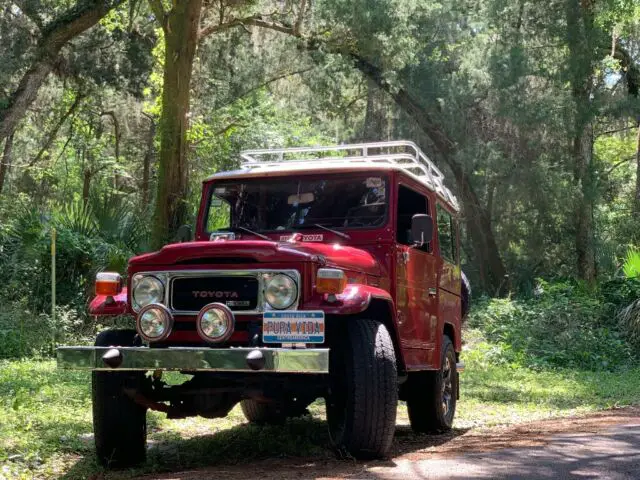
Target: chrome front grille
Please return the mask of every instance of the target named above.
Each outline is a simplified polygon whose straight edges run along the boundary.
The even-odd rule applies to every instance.
[[[164,303],[174,315],[196,315],[204,305],[216,302],[226,304],[235,314],[256,314],[264,312],[265,308],[264,291],[265,279],[272,275],[280,273],[287,275],[294,279],[298,287],[298,297],[290,309],[296,309],[299,303],[301,287],[300,275],[297,270],[259,269],[261,270],[192,270],[139,272],[134,275],[153,275],[162,281],[165,286]]]

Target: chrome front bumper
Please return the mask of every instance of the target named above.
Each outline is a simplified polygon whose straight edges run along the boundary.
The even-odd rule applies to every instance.
[[[214,372],[263,372],[317,374],[326,374],[329,370],[329,349],[242,348],[227,348],[223,349],[180,347],[170,348],[124,347],[58,347],[57,352],[57,364],[59,369],[76,369],[106,371],[147,371],[154,370],[195,372],[199,371]]]

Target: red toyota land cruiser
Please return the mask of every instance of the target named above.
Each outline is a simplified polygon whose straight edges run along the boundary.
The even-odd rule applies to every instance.
[[[324,397],[330,436],[336,446],[357,457],[382,457],[389,451],[394,433],[398,399],[405,400],[414,432],[433,432],[451,428],[457,401],[462,318],[468,306],[468,288],[459,267],[458,205],[435,165],[412,142],[389,142],[331,147],[266,150],[243,152],[241,169],[217,174],[205,180],[194,241],[168,245],[157,252],[137,256],[129,261],[125,287],[118,273],[98,273],[95,298],[90,305],[92,315],[132,315],[132,329],[100,332],[93,347],[59,347],[58,367],[92,370],[93,419],[97,455],[104,465],[116,467],[144,461],[146,446],[146,409],[165,411],[170,419],[191,416],[224,417],[239,402],[248,422],[275,423],[304,414],[309,403]],[[162,371],[178,371],[192,376],[182,384],[169,386],[162,381]]]

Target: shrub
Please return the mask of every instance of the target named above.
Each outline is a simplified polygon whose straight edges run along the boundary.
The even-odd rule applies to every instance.
[[[551,284],[540,280],[535,297],[523,299],[482,299],[470,315],[469,326],[483,331],[490,342],[499,348],[492,353],[496,361],[512,363],[534,368],[575,368],[595,370],[612,369],[626,365],[633,361],[632,349],[614,316],[606,315],[612,309],[601,293],[589,290],[577,283],[567,282]]]
[[[125,273],[128,259],[146,247],[148,221],[143,216],[132,213],[131,205],[124,205],[122,201],[105,199],[103,203],[95,202],[96,208],[75,203],[50,214],[44,214],[27,203],[17,202],[9,217],[4,219],[0,227],[0,294],[0,357],[51,354],[54,328],[59,341],[70,336],[76,341],[84,341],[90,335],[95,335],[96,325],[86,313],[87,302],[93,293],[93,279],[98,271],[110,269]],[[56,287],[57,319],[55,327],[50,319],[51,299],[51,232],[54,227],[57,233],[56,250]]]

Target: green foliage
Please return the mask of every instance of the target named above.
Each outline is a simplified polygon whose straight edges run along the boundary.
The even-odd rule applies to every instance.
[[[627,254],[623,267],[623,271],[626,277],[630,279],[640,277],[640,250],[630,249]]]
[[[634,353],[628,341],[628,331],[616,323],[613,313],[624,305],[611,303],[603,293],[591,290],[573,282],[549,283],[540,280],[533,298],[515,299],[482,299],[469,318],[469,326],[483,330],[491,343],[485,355],[498,363],[519,365],[534,368],[575,368],[593,370],[609,370],[624,367],[634,362]]]
[[[126,200],[115,197],[104,199],[104,203],[94,198],[87,206],[77,202],[65,206],[49,215],[45,215],[26,204],[18,204],[12,213],[7,211],[7,220],[0,229],[0,276],[4,279],[0,289],[0,297],[3,307],[0,311],[0,358],[5,357],[51,354],[54,337],[59,342],[86,342],[95,335],[97,326],[86,313],[87,300],[93,295],[93,280],[97,271],[112,270],[125,274],[128,258],[145,250],[148,236],[148,223],[144,215],[136,215]],[[51,318],[51,232],[56,229],[56,298],[58,307],[55,324]]]

